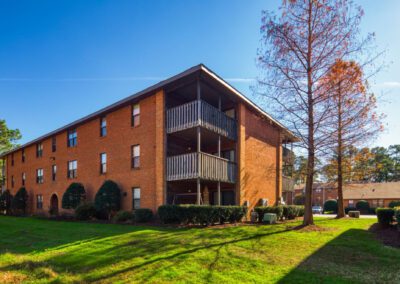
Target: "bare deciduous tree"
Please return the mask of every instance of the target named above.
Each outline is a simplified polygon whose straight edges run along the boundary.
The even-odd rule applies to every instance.
[[[259,51],[258,60],[259,66],[263,73],[259,80],[257,92],[268,99],[270,110],[286,124],[301,139],[300,146],[307,151],[307,171],[304,225],[313,224],[312,208],[312,185],[315,172],[316,155],[326,147],[328,142],[328,129],[327,123],[331,116],[329,100],[320,90],[325,88],[322,78],[324,78],[338,59],[346,59],[357,55],[373,37],[372,34],[360,40],[359,26],[363,13],[361,8],[346,0],[292,0],[290,1],[283,1],[279,16],[269,12],[263,12],[261,32],[263,45]]]

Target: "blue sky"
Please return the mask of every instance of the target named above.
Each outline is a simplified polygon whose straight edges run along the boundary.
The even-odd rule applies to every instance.
[[[255,63],[256,51],[260,44],[260,25],[261,9],[277,9],[280,1],[243,1],[221,0],[199,1],[194,0],[178,1],[174,0],[166,1],[23,1],[0,1],[0,118],[5,118],[11,128],[19,128],[23,135],[22,143],[26,142],[101,108],[198,63],[203,63],[251,98],[252,81],[259,73]],[[384,98],[379,109],[387,114],[387,129],[373,145],[400,144],[400,97],[400,38],[397,30],[400,25],[400,1],[394,0],[379,1],[371,0],[359,1],[366,11],[361,30],[365,32],[376,32],[379,48],[387,50],[386,59],[391,64],[372,81],[374,91]]]

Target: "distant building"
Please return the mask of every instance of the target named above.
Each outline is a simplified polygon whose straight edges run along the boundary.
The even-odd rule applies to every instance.
[[[391,201],[400,200],[400,182],[389,182],[385,183],[360,183],[346,184],[343,189],[344,207],[355,207],[356,203],[361,200],[367,200],[371,208],[382,207],[387,207]],[[316,183],[313,185],[312,200],[313,205],[323,206],[325,201],[331,199],[337,199],[338,197],[337,185],[334,183]],[[305,184],[301,184],[299,185],[295,185],[292,191],[283,192],[284,200],[287,204],[293,204],[295,196],[305,195]]]

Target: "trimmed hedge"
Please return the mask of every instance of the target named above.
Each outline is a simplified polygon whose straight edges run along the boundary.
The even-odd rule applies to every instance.
[[[79,220],[86,220],[93,219],[95,216],[96,218],[96,209],[93,203],[81,203],[75,210],[75,218]]]
[[[391,208],[377,208],[376,211],[379,224],[387,226],[391,224],[393,222],[394,218],[395,210]]]
[[[219,206],[197,205],[163,205],[158,208],[158,215],[161,221],[166,224],[171,223],[187,224],[210,225],[217,223],[223,223],[227,222],[231,223],[240,222],[247,212],[247,208],[242,206]]]
[[[141,209],[135,209],[133,214],[135,222],[143,223],[148,222],[152,220],[154,216],[153,217],[153,213],[151,209],[143,208],[139,208]]]
[[[296,218],[297,217],[303,217],[305,211],[304,206],[296,205],[281,205],[277,206],[255,207],[254,209],[258,214],[258,218],[259,222],[262,222],[264,214],[267,213],[272,213],[276,214],[278,219],[281,220],[285,219],[286,220],[291,220]]]
[[[71,183],[67,189],[64,193],[62,197],[62,208],[65,209],[74,209],[78,207],[85,199],[86,195],[84,187],[81,183]]]
[[[400,207],[400,200],[396,200],[398,201],[391,201],[388,206],[390,208]]]
[[[368,214],[370,210],[370,207],[368,202],[364,200],[361,200],[356,203],[356,209],[360,211],[360,212],[364,214]]]
[[[294,199],[293,203],[296,205],[304,205],[305,203],[305,195],[298,195],[294,197]]]
[[[263,218],[265,213],[273,213],[277,215],[277,219],[282,219],[283,215],[283,210],[284,212],[283,206],[267,206],[263,207],[256,207],[255,206],[254,211],[258,213],[258,218],[259,222],[262,222]]]
[[[134,216],[132,212],[126,211],[118,211],[114,217],[113,216],[113,221],[116,222],[125,222],[133,220]]]
[[[337,200],[333,199],[328,199],[330,200],[325,201],[323,208],[323,211],[326,212],[332,212],[336,214],[338,210],[338,205]]]

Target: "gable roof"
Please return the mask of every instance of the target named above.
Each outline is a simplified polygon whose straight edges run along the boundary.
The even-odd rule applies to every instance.
[[[153,93],[178,80],[198,72],[203,72],[208,75],[230,92],[246,103],[249,107],[257,112],[262,116],[281,129],[286,137],[293,142],[298,141],[298,138],[288,129],[282,124],[276,120],[266,112],[240,92],[203,64],[199,64],[167,79],[161,81],[145,89],[112,104],[95,112],[48,133],[0,155],[0,159],[9,154],[18,150],[39,142],[45,139],[83,123],[96,118],[106,113],[123,106],[132,101],[137,100],[146,95]]]
[[[400,199],[400,182],[387,182],[383,183],[373,183],[357,184],[353,184],[345,185],[343,191],[343,198],[346,199]]]

